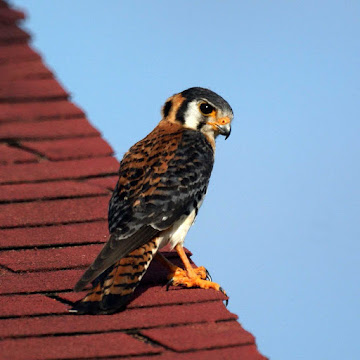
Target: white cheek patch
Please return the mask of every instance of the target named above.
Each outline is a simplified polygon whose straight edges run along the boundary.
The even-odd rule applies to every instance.
[[[198,125],[201,121],[202,120],[202,116],[199,110],[197,102],[192,102],[188,104],[188,107],[184,115],[185,123],[185,127],[195,130],[197,130]]]

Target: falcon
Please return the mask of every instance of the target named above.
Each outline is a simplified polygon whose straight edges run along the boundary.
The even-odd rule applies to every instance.
[[[162,119],[151,133],[131,147],[120,163],[119,178],[109,203],[108,220],[110,237],[100,253],[73,288],[77,292],[83,290],[88,283],[92,282],[92,289],[84,298],[76,303],[70,311],[79,314],[110,314],[124,309],[149,266],[154,256],[169,269],[169,284],[176,286],[195,287],[225,292],[218,284],[212,281],[204,267],[193,268],[183,248],[183,244],[188,231],[194,222],[205,196],[213,167],[215,150],[215,139],[219,134],[229,138],[233,113],[229,103],[209,89],[194,87],[174,95],[167,100],[162,108]],[[177,252],[184,265],[184,269],[173,264],[158,251],[167,244]]]

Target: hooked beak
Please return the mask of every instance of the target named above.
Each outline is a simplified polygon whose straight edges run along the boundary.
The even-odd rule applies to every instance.
[[[225,140],[230,136],[231,132],[231,126],[229,122],[228,124],[224,125],[218,125],[217,127],[219,131],[220,134],[224,136],[225,136]]]
[[[212,126],[219,134],[225,136],[225,140],[230,136],[231,130],[231,126],[230,122],[231,122],[230,118],[227,116],[218,119],[212,122],[208,122],[208,124]]]

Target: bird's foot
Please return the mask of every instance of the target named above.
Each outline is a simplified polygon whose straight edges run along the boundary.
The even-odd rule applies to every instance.
[[[179,267],[176,267],[175,271],[173,271],[168,275],[168,279],[171,280],[177,279],[190,278],[187,271]],[[194,274],[197,277],[204,280],[211,280],[210,274],[208,272],[205,268],[206,267],[200,266],[202,267],[193,268]]]
[[[171,280],[167,283],[167,291],[170,286],[183,286],[191,288],[192,287],[198,287],[204,289],[213,289],[221,292],[226,296],[226,292],[222,289],[220,285],[212,281],[211,277],[207,270],[203,267],[193,268],[194,272],[193,274],[189,274],[188,271],[180,268],[178,268],[172,273],[167,277]]]

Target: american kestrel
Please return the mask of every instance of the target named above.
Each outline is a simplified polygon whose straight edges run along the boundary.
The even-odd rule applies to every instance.
[[[110,237],[97,257],[75,286],[74,291],[81,291],[91,281],[93,287],[85,298],[75,303],[72,312],[94,314],[106,314],[115,312],[123,309],[155,256],[170,270],[169,278],[172,285],[178,285],[223,291],[219,285],[211,281],[204,267],[193,268],[183,249],[183,244],[188,231],[195,219],[205,196],[213,166],[215,149],[215,138],[220,134],[226,138],[230,135],[233,112],[228,102],[212,91],[204,88],[194,87],[169,97],[162,108],[162,119],[151,133],[131,147],[120,163],[119,178],[109,204],[108,218]],[[176,250],[186,269],[178,268],[157,251],[168,244]]]

